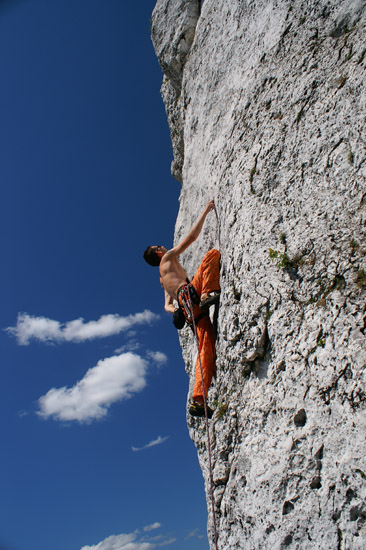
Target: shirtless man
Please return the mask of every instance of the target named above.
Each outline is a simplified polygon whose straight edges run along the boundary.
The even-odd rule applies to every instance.
[[[215,369],[215,361],[216,357],[213,330],[209,316],[205,314],[209,306],[218,302],[220,290],[219,281],[219,269],[220,253],[216,250],[210,250],[205,256],[191,282],[187,284],[188,280],[186,271],[177,259],[198,237],[202,229],[205,220],[209,212],[214,209],[214,201],[210,200],[206,206],[203,212],[185,238],[177,245],[169,250],[162,246],[149,246],[144,253],[145,260],[152,266],[160,266],[160,281],[165,293],[165,303],[164,307],[167,312],[174,314],[177,310],[173,303],[175,299],[189,323],[193,321],[187,313],[187,305],[183,296],[186,291],[190,292],[193,304],[193,313],[196,320],[196,325],[199,344],[199,352],[203,372],[204,386],[203,390],[198,358],[197,358],[193,399],[189,411],[194,416],[204,416],[204,393],[206,397]],[[214,412],[208,407],[209,417]]]

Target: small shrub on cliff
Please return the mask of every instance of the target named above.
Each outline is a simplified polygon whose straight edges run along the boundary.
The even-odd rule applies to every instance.
[[[346,56],[346,60],[350,60],[352,58],[353,54],[353,45],[351,44],[349,48],[348,52]]]
[[[250,378],[249,377],[254,370],[255,368],[255,361],[249,361],[245,363],[242,370],[242,375],[244,379]]]
[[[366,53],[366,49],[364,49],[359,58],[357,62],[358,64],[362,63],[365,57]]]
[[[345,84],[347,80],[347,76],[340,76],[336,81],[336,83],[338,87],[338,89],[342,88]]]
[[[279,241],[283,244],[285,245],[286,243],[286,235],[283,231],[279,236]]]
[[[358,272],[356,279],[356,283],[359,287],[364,288],[366,287],[366,273],[364,269],[360,269]]]
[[[213,402],[213,406],[216,408],[217,414],[216,416],[217,420],[220,420],[228,409],[228,404],[222,403],[216,400],[216,401]]]
[[[266,322],[267,320],[268,322],[271,317],[273,313],[269,308],[266,312],[265,318]]]
[[[295,269],[298,267],[300,259],[299,258],[296,262],[290,259],[286,253],[287,252],[281,253],[279,252],[270,248],[269,251],[269,255],[272,260],[277,260],[277,267],[284,270],[292,268]]]
[[[359,248],[359,244],[355,239],[351,239],[350,244],[350,245],[352,252],[354,252]]]
[[[272,260],[278,257],[279,253],[279,252],[274,250],[271,248],[269,248],[269,255]]]
[[[239,292],[236,288],[234,281],[232,284],[232,290],[234,298],[236,301],[240,301],[241,297],[241,292]]]
[[[324,348],[325,346],[325,339],[321,337],[319,337],[317,341],[317,346]]]
[[[277,263],[279,269],[289,269],[287,268],[295,267],[292,261],[291,261],[286,253],[284,253],[279,255],[279,259],[278,264]]]

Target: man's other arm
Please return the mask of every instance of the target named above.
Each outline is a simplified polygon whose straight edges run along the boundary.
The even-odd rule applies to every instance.
[[[165,298],[165,302],[164,307],[165,311],[172,314],[174,313],[176,309],[173,304],[173,299],[166,290],[164,290]]]

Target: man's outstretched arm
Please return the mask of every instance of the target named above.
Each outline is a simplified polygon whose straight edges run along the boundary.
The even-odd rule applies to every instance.
[[[186,237],[177,245],[166,253],[166,259],[170,258],[168,257],[178,256],[186,250],[198,237],[202,229],[205,219],[209,212],[215,208],[214,200],[210,200],[207,204],[203,212]]]

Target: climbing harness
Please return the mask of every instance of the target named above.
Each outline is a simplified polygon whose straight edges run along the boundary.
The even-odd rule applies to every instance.
[[[187,278],[187,284],[182,285],[179,289],[177,295],[178,309],[174,312],[173,319],[173,323],[178,330],[182,329],[185,325],[186,320],[194,333],[192,320],[193,316],[193,311],[190,305],[192,302],[197,305],[201,301],[195,289]],[[200,314],[194,319],[196,326],[201,319],[209,314],[208,309],[200,313]]]
[[[187,277],[186,283],[181,286],[178,291],[177,296],[178,305],[184,310],[187,321],[190,323],[192,322],[192,318],[189,297],[193,304],[199,305],[200,299],[194,287],[190,282]]]
[[[197,319],[194,318],[194,313],[191,295],[191,293],[188,289],[184,294],[184,295],[189,305],[190,310],[190,314],[192,321],[193,330],[196,342],[198,354],[199,363],[201,378],[202,385],[205,416],[206,427],[207,441],[208,457],[209,467],[210,489],[211,497],[212,513],[214,533],[215,545],[216,550],[218,550],[216,520],[214,499],[213,490],[212,460],[211,459],[211,445],[210,440],[208,419],[207,406],[204,382],[202,365],[201,362],[199,347],[199,341],[196,327]],[[187,287],[190,285],[186,285]]]

